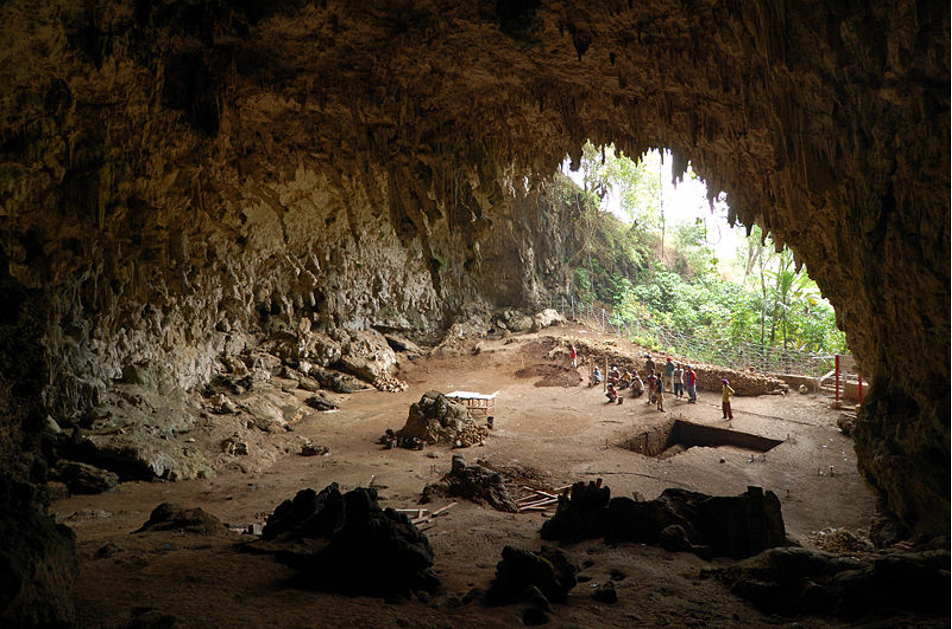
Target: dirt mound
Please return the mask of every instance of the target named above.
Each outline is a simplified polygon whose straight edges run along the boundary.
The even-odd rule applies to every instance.
[[[521,379],[538,377],[542,378],[533,384],[537,387],[558,387],[569,388],[578,386],[582,382],[582,378],[576,369],[570,367],[552,364],[541,363],[522,368],[515,372],[515,377]]]

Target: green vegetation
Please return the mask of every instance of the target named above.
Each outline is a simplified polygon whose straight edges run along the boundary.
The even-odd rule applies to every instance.
[[[845,336],[836,328],[834,312],[804,268],[797,270],[792,252],[785,248],[778,253],[772,242],[755,226],[734,252],[737,277],[728,277],[709,240],[706,218],[677,219],[665,216],[658,166],[661,155],[652,153],[636,163],[610,146],[598,148],[589,143],[584,147],[580,168],[574,179],[558,173],[547,190],[552,202],[563,204],[576,226],[568,260],[578,302],[607,309],[614,325],[624,326],[636,342],[663,351],[689,348],[693,355],[712,357],[725,347],[753,346],[768,352],[775,350],[798,350],[823,355],[846,351]]]

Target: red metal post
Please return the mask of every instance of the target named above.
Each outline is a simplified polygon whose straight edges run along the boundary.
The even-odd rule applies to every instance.
[[[839,377],[840,373],[840,355],[835,355],[835,400],[839,402],[840,396],[840,381]]]

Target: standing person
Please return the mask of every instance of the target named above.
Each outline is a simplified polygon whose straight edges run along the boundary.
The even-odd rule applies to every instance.
[[[648,373],[646,380],[649,393],[647,403],[649,405],[656,402],[656,384],[659,379],[655,374],[654,370],[652,368]]]
[[[646,358],[645,367],[646,376],[651,373],[655,371],[656,367],[655,363],[652,358],[650,354],[646,354]]]
[[[574,344],[570,344],[570,355],[572,360],[573,368],[577,368],[578,365],[577,360],[577,350]]]
[[[677,363],[674,370],[674,391],[675,397],[679,399],[683,397],[684,393],[684,372],[681,363]]]
[[[697,375],[692,366],[688,364],[685,376],[688,399],[688,403],[696,403],[697,397],[696,383],[697,381]]]
[[[666,362],[664,372],[664,385],[665,389],[673,392],[673,385],[674,365],[670,356],[666,357]]]
[[[730,401],[735,392],[730,386],[727,379],[722,379],[722,407],[723,415],[722,419],[727,420],[732,420],[733,416]]]
[[[656,385],[657,409],[661,412],[666,412],[663,405],[664,384],[662,378],[656,378]]]

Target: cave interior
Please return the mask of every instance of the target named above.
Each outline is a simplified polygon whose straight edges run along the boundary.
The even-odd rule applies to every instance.
[[[568,155],[575,161],[584,142],[613,143],[628,156],[667,146],[677,175],[690,163],[714,191],[727,192],[733,221],[759,226],[803,261],[832,305],[859,366],[872,382],[853,433],[859,470],[901,538],[922,544],[949,534],[950,418],[949,9],[943,3],[902,0],[834,3],[790,2],[501,0],[360,2],[293,0],[274,1],[9,0],[0,6],[0,181],[0,296],[0,521],[3,619],[14,625],[69,625],[76,560],[69,528],[50,520],[43,435],[49,417],[64,428],[92,423],[120,385],[132,383],[165,400],[212,383],[224,357],[236,356],[281,329],[320,333],[330,351],[372,352],[372,330],[431,340],[479,313],[508,307],[533,312],[567,290],[563,244],[571,225],[538,202],[537,189]],[[201,463],[178,461],[118,470],[124,478],[198,477]],[[155,434],[146,415],[128,433]]]

